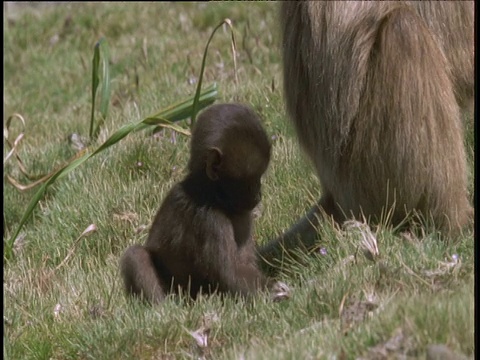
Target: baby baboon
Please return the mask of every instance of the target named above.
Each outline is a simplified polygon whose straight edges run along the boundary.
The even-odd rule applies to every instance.
[[[308,247],[313,245],[318,215],[323,212],[339,223],[350,217],[360,218],[364,216],[372,222],[378,222],[388,211],[392,225],[400,224],[413,211],[430,220],[445,233],[458,230],[467,223],[473,211],[467,198],[466,158],[460,109],[473,105],[474,73],[473,2],[453,2],[418,1],[406,2],[299,1],[281,3],[281,19],[283,36],[284,88],[288,114],[295,127],[300,145],[314,164],[324,195],[308,214],[283,235],[264,246],[260,253],[268,259],[283,248],[291,248],[302,243]]]
[[[139,295],[152,302],[159,302],[171,291],[183,291],[195,299],[199,291],[236,294],[248,296],[267,283],[256,264],[255,244],[252,237],[252,211],[261,199],[260,182],[269,162],[271,145],[257,115],[248,107],[237,104],[222,104],[209,107],[199,116],[191,137],[191,154],[186,178],[174,186],[167,195],[155,218],[144,246],[134,245],[127,249],[121,260],[121,271],[128,294]]]

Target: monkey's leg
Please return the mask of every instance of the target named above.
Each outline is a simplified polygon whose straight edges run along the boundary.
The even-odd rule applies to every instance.
[[[274,259],[281,257],[282,254],[291,250],[300,248],[307,249],[313,247],[317,238],[317,228],[320,218],[324,216],[331,216],[336,221],[341,221],[340,214],[335,205],[335,202],[330,194],[326,194],[299,220],[284,233],[277,238],[273,240],[261,247],[259,253],[261,261],[268,264]]]
[[[128,295],[133,295],[143,297],[144,299],[153,303],[157,303],[163,300],[166,294],[166,288],[152,260],[152,257],[148,250],[144,247],[139,245],[133,245],[126,250],[120,261],[120,269],[124,281],[125,289]]]

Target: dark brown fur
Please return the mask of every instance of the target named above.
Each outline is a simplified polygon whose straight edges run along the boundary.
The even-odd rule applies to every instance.
[[[283,235],[265,246],[261,252],[267,259],[283,247],[290,248],[299,244],[298,239],[307,247],[313,245],[319,213],[324,213],[340,223],[349,217],[366,218],[373,222],[383,221],[388,211],[392,225],[397,225],[414,211],[446,233],[455,232],[467,223],[472,212],[467,196],[466,159],[460,110],[473,105],[474,72],[473,63],[473,2],[441,2],[427,1],[409,2],[300,1],[282,3],[281,16],[283,36],[284,87],[288,114],[296,129],[300,145],[315,166],[324,195],[308,214]]]
[[[135,245],[127,249],[121,260],[121,271],[128,294],[139,295],[152,302],[160,302],[169,292],[186,292],[194,299],[199,292],[209,293],[215,291],[246,296],[252,294],[267,283],[256,265],[255,245],[252,236],[252,211],[260,200],[260,180],[268,165],[270,157],[270,143],[256,114],[249,108],[236,104],[213,105],[200,115],[193,131],[188,175],[169,192],[154,220],[147,240],[144,246]]]

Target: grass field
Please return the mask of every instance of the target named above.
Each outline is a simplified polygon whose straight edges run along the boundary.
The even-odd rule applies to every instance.
[[[432,232],[419,238],[380,229],[375,233],[380,253],[373,261],[364,256],[361,245],[362,233],[355,230],[340,230],[324,224],[320,229],[319,252],[286,263],[278,278],[290,286],[290,299],[274,303],[267,292],[248,302],[204,296],[194,303],[174,297],[156,308],[125,298],[118,269],[119,256],[130,245],[143,242],[153,217],[168,189],[184,175],[188,157],[189,137],[167,130],[152,135],[151,131],[136,132],[93,158],[50,187],[16,240],[13,259],[4,260],[4,355],[6,359],[354,359],[425,358],[432,344],[442,344],[460,356],[474,357],[474,243],[473,228],[456,241],[443,242]],[[25,132],[17,151],[31,176],[46,174],[72,157],[77,151],[68,139],[74,133],[88,138],[91,103],[91,66],[94,44],[103,36],[109,45],[112,95],[108,115],[94,148],[120,127],[194,94],[204,48],[213,28],[227,17],[232,20],[237,44],[237,83],[231,49],[231,34],[227,27],[216,33],[209,48],[203,86],[216,83],[220,92],[217,102],[239,101],[251,105],[261,116],[273,145],[272,160],[264,181],[262,214],[256,221],[255,238],[260,243],[268,241],[302,215],[322,192],[314,173],[297,145],[292,128],[287,124],[282,93],[278,3],[69,3],[56,6],[6,6],[4,18],[4,121],[15,112],[25,119],[24,131],[17,117],[9,129],[10,140]],[[20,172],[18,163],[13,156],[4,165],[4,240],[12,236],[37,188],[21,192],[7,181],[6,173],[22,185],[31,182]],[[465,141],[469,155],[471,195],[473,199],[473,121],[468,121]],[[95,230],[82,234],[91,225]],[[4,155],[10,150],[4,142]]]

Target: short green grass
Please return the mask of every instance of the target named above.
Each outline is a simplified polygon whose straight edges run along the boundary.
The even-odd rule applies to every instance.
[[[276,303],[265,293],[248,303],[236,299],[202,298],[193,304],[184,299],[172,298],[156,308],[124,298],[118,270],[118,258],[129,245],[144,241],[150,222],[168,189],[184,175],[188,156],[188,137],[165,131],[153,136],[147,132],[134,133],[89,161],[50,188],[23,229],[15,248],[15,257],[4,264],[4,356],[8,359],[175,359],[179,358],[238,359],[268,359],[371,358],[383,355],[423,358],[428,344],[440,343],[473,358],[474,350],[474,231],[469,231],[456,242],[442,242],[431,232],[419,239],[380,229],[376,235],[380,254],[374,261],[368,260],[359,249],[361,234],[341,231],[326,224],[319,229],[325,254],[299,255],[297,261],[286,261],[279,278],[290,286],[290,299]],[[90,111],[91,61],[94,45],[102,36],[108,41],[111,59],[112,97],[108,116],[98,139],[99,144],[122,125],[139,119],[194,93],[204,47],[212,29],[226,17],[232,20],[236,36],[238,85],[235,81],[228,29],[217,32],[209,48],[204,84],[218,83],[221,102],[238,101],[251,105],[260,113],[273,144],[273,158],[265,178],[262,216],[256,222],[256,241],[266,242],[299,218],[321,192],[312,170],[297,146],[292,128],[287,124],[283,101],[277,3],[102,3],[72,3],[55,6],[7,6],[4,18],[4,119],[16,112],[26,119],[26,131],[18,152],[31,174],[44,174],[68,160],[76,152],[66,139],[72,133],[88,136]],[[4,180],[5,240],[15,230],[35,190],[20,192]],[[209,328],[208,345],[200,348],[190,334],[203,325]],[[29,182],[19,171],[14,159],[7,161],[3,171],[23,183]],[[473,169],[473,128],[468,122],[466,138],[470,164]],[[80,234],[93,223],[97,230],[80,238]],[[14,137],[22,128],[14,123],[10,130]],[[469,188],[473,193],[473,170]]]

